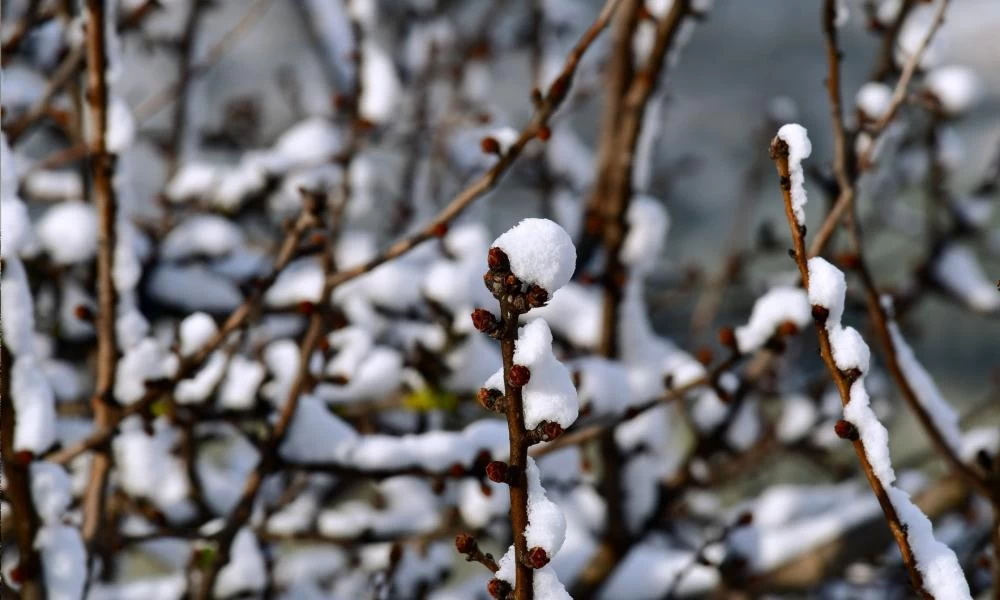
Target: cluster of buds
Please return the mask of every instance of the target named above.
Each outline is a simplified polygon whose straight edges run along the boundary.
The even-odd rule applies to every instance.
[[[563,429],[561,425],[555,422],[543,421],[533,430],[528,433],[529,443],[533,445],[538,443],[551,441],[562,435]]]
[[[477,398],[482,407],[489,411],[503,414],[506,410],[506,405],[504,396],[502,392],[498,390],[489,388],[480,388]]]
[[[491,294],[503,303],[506,302],[515,313],[523,313],[533,308],[544,306],[549,301],[549,293],[542,287],[535,285],[527,286],[511,272],[509,258],[501,249],[494,247],[488,251],[488,270],[484,275],[484,283]],[[480,323],[485,327],[492,323],[489,317],[494,317],[481,314],[475,315],[481,311],[477,311],[473,313],[474,323],[478,317]],[[489,329],[481,329],[477,323],[477,329],[489,333]]]

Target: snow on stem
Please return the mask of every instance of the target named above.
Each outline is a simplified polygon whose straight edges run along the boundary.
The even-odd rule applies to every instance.
[[[797,264],[810,301],[823,359],[838,389],[844,409],[844,417],[837,425],[837,435],[852,441],[863,470],[877,498],[900,551],[915,590],[924,598],[959,600],[971,597],[962,569],[953,551],[934,538],[931,521],[914,505],[907,493],[893,485],[895,477],[889,454],[888,433],[871,408],[865,383],[870,361],[870,350],[856,329],[842,326],[847,281],[841,271],[822,258],[807,259],[804,242],[805,228],[796,218],[789,181],[789,144],[779,136],[772,141],[771,154],[779,175]]]

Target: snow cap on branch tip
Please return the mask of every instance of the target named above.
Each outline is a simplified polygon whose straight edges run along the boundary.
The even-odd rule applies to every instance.
[[[797,224],[801,226],[805,225],[805,206],[807,198],[804,186],[804,172],[802,166],[802,161],[810,156],[812,148],[806,129],[800,125],[795,123],[783,125],[779,130],[776,137],[785,143],[788,149],[788,160],[789,180],[792,208]]]
[[[530,218],[523,220],[493,241],[492,247],[499,248],[506,255],[512,273],[525,284],[539,286],[551,294],[569,282],[575,269],[576,257],[576,250],[570,237],[560,225],[548,219]]]

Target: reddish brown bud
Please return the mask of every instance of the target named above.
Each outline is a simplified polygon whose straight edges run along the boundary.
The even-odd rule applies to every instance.
[[[550,559],[545,550],[540,547],[533,547],[528,552],[525,558],[525,561],[527,565],[534,569],[540,569],[547,565]]]
[[[518,278],[512,273],[507,275],[504,279],[504,285],[509,289],[513,290],[520,287],[520,282]]]
[[[549,298],[548,290],[536,285],[528,289],[526,296],[527,301],[529,305],[534,308],[537,308],[545,305]]]
[[[538,130],[537,135],[538,139],[542,141],[548,141],[551,137],[551,130],[546,126],[541,126]]]
[[[321,352],[325,353],[329,351],[331,347],[329,341],[327,337],[322,337],[318,343],[318,348]]]
[[[492,115],[486,112],[481,112],[476,117],[476,121],[480,124],[484,125],[492,122]]]
[[[549,89],[549,97],[551,102],[556,103],[561,102],[568,90],[570,82],[570,79],[568,75],[564,74],[559,76],[556,80],[554,80]]]
[[[496,483],[503,483],[506,481],[508,473],[508,465],[502,461],[491,461],[486,467],[486,476],[492,481]]]
[[[347,385],[350,380],[346,375],[342,374],[335,374],[329,377],[330,382],[336,385]]]
[[[481,139],[480,144],[482,152],[488,154],[501,155],[501,148],[499,142],[495,138],[487,136]]]
[[[794,322],[790,321],[784,321],[778,328],[778,334],[784,337],[792,336],[798,333],[798,326]]]
[[[859,437],[859,433],[855,425],[843,419],[839,419],[835,424],[834,428],[837,435],[842,439],[846,439],[852,441],[856,441]]]
[[[436,237],[441,238],[447,234],[448,230],[448,223],[442,222],[434,225],[432,231],[432,235]]]
[[[740,514],[736,522],[737,526],[745,526],[750,525],[753,521],[753,513],[747,511]]]
[[[495,579],[490,579],[487,585],[487,591],[492,597],[498,600],[502,600],[508,597],[511,591],[511,585],[502,580],[493,578]]]
[[[522,387],[528,383],[531,375],[530,370],[528,367],[521,365],[513,365],[508,375],[508,382],[513,386],[518,387]]]
[[[719,342],[726,347],[735,348],[736,344],[736,340],[734,331],[732,327],[724,327],[719,329],[718,336]]]
[[[90,321],[94,321],[94,313],[92,309],[88,306],[82,304],[76,306],[73,311],[74,316],[79,320]]]
[[[483,408],[490,411],[499,412],[503,411],[502,393],[498,390],[487,388],[480,388],[477,394],[477,399]]]
[[[588,273],[583,273],[579,278],[579,282],[583,285],[591,285],[596,282],[596,278],[592,275]]]
[[[493,247],[488,250],[488,265],[491,270],[500,271],[509,269],[509,259],[503,250]]]
[[[479,331],[485,333],[489,333],[498,327],[498,319],[488,310],[480,308],[473,311],[471,314],[472,321],[475,328]]]
[[[459,533],[455,539],[455,546],[459,553],[466,554],[472,553],[476,550],[478,545],[477,542],[473,536],[467,533]]]
[[[402,557],[403,551],[403,546],[398,541],[391,546],[389,557],[391,564],[397,564]]]
[[[705,366],[707,366],[711,364],[713,360],[713,353],[711,349],[707,347],[702,347],[697,350],[695,355],[696,359],[700,363]]]
[[[325,234],[321,232],[315,232],[310,236],[309,241],[310,245],[316,246],[320,246],[324,244],[326,240]]]
[[[591,235],[596,235],[600,233],[603,228],[603,219],[595,212],[591,212],[585,216],[585,220],[584,227],[586,232]]]
[[[545,422],[542,426],[542,431],[545,441],[553,440],[562,435],[563,429],[560,424],[553,422]]]
[[[28,450],[20,450],[15,453],[14,458],[14,462],[18,465],[24,467],[28,466],[34,459],[35,456],[33,452]]]
[[[811,310],[812,316],[815,322],[819,324],[825,324],[829,316],[829,309],[823,306],[819,305],[813,305]]]
[[[842,372],[843,377],[851,383],[858,380],[863,374],[861,370],[855,367],[853,367]]]
[[[861,258],[859,254],[851,252],[846,252],[838,255],[835,260],[839,265],[845,269],[853,270],[861,268]]]
[[[457,463],[452,464],[449,470],[449,475],[454,478],[458,478],[463,476],[466,472],[465,468],[462,464],[455,462]]]
[[[312,315],[316,307],[315,303],[308,301],[302,301],[298,303],[297,308],[298,312],[303,315],[308,316]]]
[[[483,465],[488,464],[491,460],[491,452],[488,450],[481,450],[477,455],[475,461],[476,465]]]
[[[27,578],[27,570],[22,563],[14,566],[9,573],[10,580],[14,583],[19,585],[24,583]]]

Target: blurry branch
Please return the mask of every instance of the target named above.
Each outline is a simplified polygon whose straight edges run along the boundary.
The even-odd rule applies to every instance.
[[[188,14],[184,25],[183,34],[178,46],[179,55],[178,60],[179,72],[177,86],[177,100],[174,109],[167,147],[167,173],[169,178],[175,173],[179,162],[186,131],[189,130],[187,119],[189,103],[189,89],[192,79],[193,62],[195,54],[199,23],[208,4],[207,0],[193,0],[188,8]]]
[[[105,4],[102,0],[86,0],[86,35],[87,82],[86,97],[89,106],[91,149],[89,159],[92,176],[92,198],[97,214],[97,289],[98,309],[96,326],[97,346],[97,359],[95,388],[92,402],[97,429],[110,426],[115,403],[112,396],[118,353],[116,337],[116,315],[117,293],[113,277],[113,264],[117,239],[116,224],[118,206],[113,180],[116,157],[109,151],[107,145],[109,93],[106,77],[108,66]],[[97,542],[97,537],[103,529],[107,481],[111,467],[110,447],[96,447],[90,466],[90,478],[84,494],[82,536],[91,551],[91,561]]]
[[[850,563],[859,557],[891,542],[891,535],[877,523],[882,519],[875,517],[857,523],[836,538],[804,553],[783,564],[752,578],[751,587],[757,593],[773,591],[815,590],[816,586],[841,572]],[[948,476],[930,484],[914,498],[915,505],[931,519],[959,509],[968,501],[969,488],[961,478]]]
[[[240,328],[255,313],[265,294],[286,266],[295,257],[301,238],[318,222],[313,214],[303,211],[282,242],[270,275],[258,281],[254,289],[241,305],[229,315],[219,330],[203,348],[192,356],[183,359],[175,376],[164,384],[152,384],[140,400],[121,409],[108,425],[96,428],[92,433],[73,444],[50,454],[46,460],[64,464],[81,454],[105,443],[114,435],[116,425],[128,416],[145,412],[161,397],[170,393],[179,382],[194,373],[216,349],[220,347],[232,332]]]
[[[921,573],[918,568],[904,527],[882,483],[877,477],[869,460],[867,452],[861,439],[854,439],[852,443],[860,464],[881,507],[893,536],[900,550],[903,562],[910,576],[914,590],[926,598],[930,597],[923,585]],[[798,224],[793,211],[791,186],[784,183],[781,187],[794,249],[794,257],[800,272],[803,286],[808,290],[810,279],[804,240],[805,227]],[[817,320],[815,325],[822,358],[838,390],[843,406],[850,402],[851,381],[846,373],[841,371],[834,360],[832,346],[829,333],[824,322]],[[777,172],[782,183],[790,181],[789,158],[789,148],[787,142],[776,136],[771,145],[771,156],[775,163]],[[834,0],[827,0],[828,5]]]
[[[567,97],[577,67],[583,55],[607,24],[619,0],[608,0],[596,19],[584,33],[569,53],[562,69],[545,94],[536,105],[534,115],[521,131],[517,138],[490,169],[462,191],[437,215],[422,229],[407,237],[399,240],[379,255],[366,262],[351,268],[339,271],[331,276],[331,284],[335,287],[372,270],[388,261],[405,254],[423,242],[436,237],[475,200],[496,187],[530,141],[547,129],[549,119]]]
[[[259,448],[260,458],[255,469],[246,480],[242,493],[236,505],[230,513],[223,528],[212,538],[216,542],[217,552],[211,562],[203,571],[197,598],[206,599],[214,597],[214,588],[220,571],[229,563],[232,544],[237,533],[250,519],[259,490],[265,480],[279,464],[278,453],[294,417],[299,400],[309,384],[309,366],[313,355],[326,328],[326,322],[330,307],[329,300],[333,288],[328,277],[334,268],[334,250],[336,233],[340,226],[340,215],[347,197],[346,193],[339,193],[331,217],[332,225],[321,256],[322,269],[326,280],[310,318],[306,332],[300,345],[297,370],[276,422]],[[315,215],[320,212],[320,201],[327,202],[326,194],[316,194],[309,192],[303,194],[304,213]]]
[[[853,189],[846,178],[848,152],[845,140],[839,87],[839,52],[836,41],[836,31],[830,16],[825,21],[827,56],[830,72],[827,82],[827,86],[834,115],[834,128],[835,150],[834,167],[841,193],[820,227],[810,247],[810,256],[817,256],[821,254],[835,231],[840,221],[851,210],[854,198]],[[880,136],[905,102],[909,83],[930,43],[943,21],[945,12],[950,0],[941,0],[932,25],[918,47],[909,58],[895,87],[888,108],[868,132],[872,138],[851,171],[855,173],[869,165]]]
[[[241,19],[215,44],[209,49],[205,58],[197,64],[190,66],[187,70],[187,79],[200,77],[221,60],[234,44],[253,28],[273,4],[274,0],[255,0]],[[134,111],[134,116],[138,122],[146,121],[154,116],[178,97],[186,83],[182,79],[163,88],[139,104]]]
[[[898,36],[906,19],[914,7],[918,4],[918,0],[902,0],[899,7],[898,13],[889,28],[883,32],[875,66],[869,78],[874,81],[882,81],[888,78],[895,68],[895,53]]]

